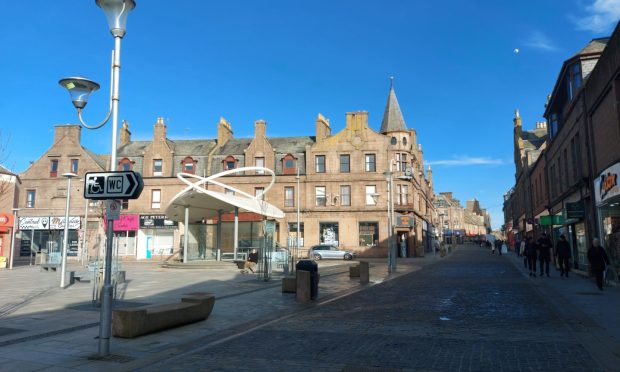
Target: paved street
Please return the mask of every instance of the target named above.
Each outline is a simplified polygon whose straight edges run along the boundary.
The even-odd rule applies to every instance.
[[[591,286],[580,296],[601,299],[612,298],[617,302],[619,289],[613,287],[601,296],[588,280],[576,277],[564,280],[555,273],[553,277],[532,279],[524,276],[514,255],[493,255],[481,248],[469,246],[436,264],[343,298],[317,306],[299,314],[263,326],[259,324],[236,337],[222,340],[206,340],[203,346],[147,368],[165,370],[337,370],[352,371],[367,370],[464,371],[561,371],[620,370],[618,328],[606,330],[557,294],[550,300],[543,298],[552,292],[552,287],[535,281],[556,282],[572,289],[583,284]]]
[[[385,260],[371,260],[371,285],[363,286],[348,277],[348,261],[320,261],[320,298],[312,304],[296,304],[293,295],[280,293],[280,281],[263,282],[225,266],[202,270],[163,269],[151,263],[125,264],[128,280],[121,292],[122,304],[175,302],[185,293],[208,290],[217,297],[215,309],[207,321],[133,339],[111,339],[112,355],[105,360],[96,360],[99,312],[89,305],[91,285],[77,284],[64,290],[58,289],[58,274],[42,272],[33,266],[0,272],[0,280],[11,280],[21,284],[9,287],[0,300],[0,370],[34,370],[281,370],[372,371],[376,370],[469,371],[620,371],[620,320],[616,312],[620,305],[620,288],[609,287],[601,294],[591,281],[574,275],[565,280],[552,270],[552,278],[531,278],[525,275],[520,260],[512,254],[501,256],[490,254],[488,250],[470,245],[461,247],[446,258],[431,257],[399,260],[399,274],[390,276],[385,271]]]

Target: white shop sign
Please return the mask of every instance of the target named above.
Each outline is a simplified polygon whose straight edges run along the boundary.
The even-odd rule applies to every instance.
[[[618,176],[620,173],[620,163],[617,163],[604,170],[594,182],[594,186],[595,200],[598,206],[606,200],[615,196],[620,195],[620,187],[618,184]]]
[[[46,216],[42,217],[40,216],[34,217],[29,216],[25,217],[19,217],[19,230],[63,230],[65,223],[65,217],[55,216]],[[69,224],[68,228],[74,230],[79,229],[81,224],[81,220],[79,216],[69,216]]]
[[[50,230],[63,230],[65,227],[65,217],[53,216],[55,217],[50,217]],[[69,223],[68,228],[73,230],[80,229],[80,216],[69,216]]]

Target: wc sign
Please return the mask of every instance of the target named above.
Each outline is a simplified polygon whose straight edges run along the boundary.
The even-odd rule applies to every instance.
[[[140,195],[143,188],[143,181],[141,175],[132,171],[120,171],[116,172],[110,172],[98,173],[90,172],[85,174],[84,198],[97,200],[116,199],[137,199]]]

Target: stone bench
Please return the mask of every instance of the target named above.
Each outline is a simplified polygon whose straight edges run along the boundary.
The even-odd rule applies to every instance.
[[[171,303],[155,305],[149,305],[131,308],[122,308],[113,310],[112,319],[112,333],[114,337],[133,338],[142,335],[196,322],[206,320],[212,311],[214,305],[215,299],[213,295],[206,293],[185,295],[179,303]]]

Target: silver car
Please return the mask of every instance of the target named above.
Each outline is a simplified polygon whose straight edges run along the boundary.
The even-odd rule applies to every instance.
[[[322,244],[324,245],[316,245],[311,247],[309,251],[309,257],[315,260],[328,259],[338,259],[351,260],[355,257],[355,253],[351,251],[341,249],[333,245]]]

